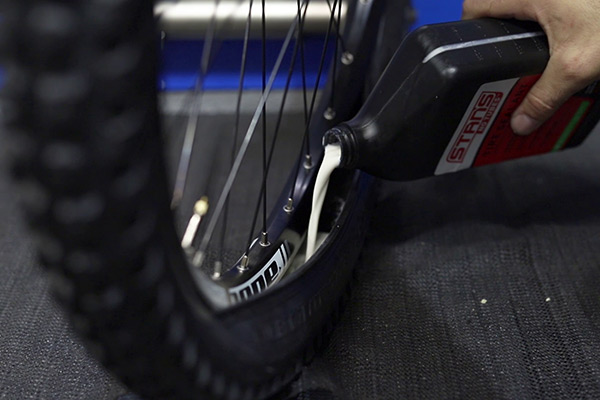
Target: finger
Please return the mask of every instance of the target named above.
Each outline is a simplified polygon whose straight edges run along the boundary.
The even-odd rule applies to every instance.
[[[510,18],[514,18],[526,20],[534,19],[534,13],[530,6],[528,1],[520,0],[465,0],[463,3],[463,8],[462,19],[471,19],[483,17]]]
[[[541,125],[572,95],[581,89],[581,81],[564,73],[564,68],[560,65],[562,64],[551,58],[543,74],[529,92],[512,116],[511,121],[511,127],[516,134],[523,135],[527,135],[536,129]]]

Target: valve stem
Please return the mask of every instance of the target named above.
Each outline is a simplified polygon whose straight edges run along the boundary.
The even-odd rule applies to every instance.
[[[195,252],[192,246],[195,238],[198,232],[199,227],[203,217],[207,214],[209,208],[209,204],[208,197],[204,196],[194,204],[193,214],[189,221],[181,242],[182,247],[188,256],[190,256]]]

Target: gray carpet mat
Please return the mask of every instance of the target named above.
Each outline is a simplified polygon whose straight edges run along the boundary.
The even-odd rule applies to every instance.
[[[288,399],[489,399],[551,399],[600,398],[600,131],[581,148],[562,153],[407,183],[384,183],[374,212],[373,221],[359,266],[353,295],[327,347],[283,396]],[[3,174],[0,180],[0,394],[0,399],[97,399],[134,398],[88,356],[48,294],[48,285],[37,265],[30,241],[19,219],[13,188]]]

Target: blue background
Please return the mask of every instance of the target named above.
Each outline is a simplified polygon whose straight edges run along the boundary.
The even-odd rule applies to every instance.
[[[462,0],[413,0],[413,5],[418,13],[418,19],[415,25],[415,27],[428,24],[453,21],[461,19],[462,9]]]
[[[202,50],[202,41],[184,40],[166,42],[162,58],[163,62],[159,85],[162,89],[171,90],[183,90],[193,88],[198,80],[198,72]],[[210,73],[204,78],[203,87],[207,90],[219,90],[234,89],[238,87],[239,80],[240,57],[242,45],[241,41],[225,41],[220,44],[220,49]],[[417,20],[412,29],[428,24],[451,21],[460,19],[462,6],[462,0],[413,0],[413,5],[417,12]],[[254,42],[250,45],[247,75],[245,81],[245,88],[259,88],[261,84],[261,42]],[[310,86],[315,81],[321,52],[321,45],[318,39],[308,39],[306,43],[306,52],[308,68],[307,75],[307,82]],[[271,68],[283,41],[271,41],[268,46],[267,54],[268,58],[267,63]],[[291,48],[286,57],[282,71],[278,76],[274,87],[282,87],[286,79],[286,73],[291,57]],[[301,81],[297,74],[292,81],[292,87],[300,87]],[[0,69],[0,86],[4,79],[4,73]]]
[[[198,78],[198,71],[202,50],[202,41],[181,40],[179,41],[167,41],[164,48],[161,81],[160,86],[167,90],[181,90],[193,88]],[[242,45],[242,41],[225,41],[219,44],[219,49],[212,68],[202,82],[204,89],[209,90],[231,90],[238,87]],[[427,24],[452,21],[461,18],[462,0],[413,0],[413,5],[417,12],[417,20],[412,29]],[[261,42],[252,42],[249,47],[247,74],[243,85],[247,88],[261,88]],[[309,86],[314,85],[317,73],[321,50],[321,42],[317,39],[308,39],[306,43],[307,67],[307,82]],[[272,68],[283,41],[270,41],[267,47],[268,71]],[[282,87],[285,81],[292,51],[290,47],[280,72],[275,83],[275,87]],[[292,87],[301,87],[300,75],[296,75],[292,82]],[[299,71],[299,67],[294,70]]]

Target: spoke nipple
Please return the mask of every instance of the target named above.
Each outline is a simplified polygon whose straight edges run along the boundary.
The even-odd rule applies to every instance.
[[[237,268],[241,271],[246,271],[250,268],[248,268],[249,262],[249,258],[247,254],[244,254],[241,259],[240,263]]]
[[[208,211],[209,207],[209,201],[207,196],[203,196],[195,203],[194,208],[194,213],[202,217],[206,215]]]
[[[289,213],[293,212],[294,208],[293,204],[293,200],[290,196],[290,198],[288,198],[287,203],[283,208],[285,212],[289,214]]]
[[[268,239],[268,233],[266,232],[262,232],[261,235],[261,239],[259,243],[262,247],[269,247],[270,245],[270,243]]]
[[[334,119],[336,115],[335,109],[334,111],[333,108],[329,107],[325,110],[324,115],[324,117],[325,119],[330,121]]]
[[[307,154],[305,155],[304,168],[307,169],[307,170],[312,168],[313,167],[312,158],[310,154]]]
[[[208,198],[205,196],[199,200],[195,203],[192,216],[189,221],[185,232],[181,242],[181,245],[188,255],[193,252],[193,247],[192,249],[193,242],[198,232],[199,227],[203,217],[205,216],[208,211],[209,206],[208,202]]]
[[[353,54],[348,51],[344,51],[341,57],[341,62],[345,65],[350,65],[354,62],[354,58]]]

